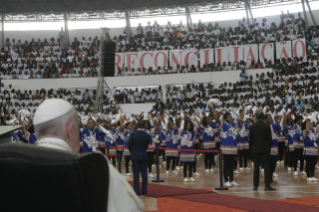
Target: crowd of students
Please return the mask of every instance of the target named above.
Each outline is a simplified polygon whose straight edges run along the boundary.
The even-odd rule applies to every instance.
[[[140,87],[133,89],[135,88],[115,88],[114,97],[119,104],[124,103],[128,104],[139,103],[154,103],[158,101],[158,100],[162,100],[162,90],[161,86],[155,87],[156,86],[152,87]]]
[[[7,38],[5,42],[5,46],[1,49],[0,56],[1,65],[0,68],[0,79],[31,79],[54,78],[88,77],[97,76],[99,71],[98,66],[99,54],[99,46],[100,42],[96,36],[93,40],[90,36],[88,39],[84,37],[80,41],[76,38],[66,47],[59,37],[56,41],[55,38],[41,40],[40,38],[36,41],[33,37],[31,41],[24,41]]]

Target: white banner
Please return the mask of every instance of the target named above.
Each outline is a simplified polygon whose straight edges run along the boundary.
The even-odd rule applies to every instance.
[[[302,61],[302,62],[306,62],[307,61],[306,52],[306,42],[304,38],[302,39],[293,40],[292,49],[293,47],[293,57],[298,57],[300,59],[301,56],[303,58]]]
[[[291,41],[283,41],[279,42],[276,42],[276,59],[280,59],[280,62],[282,58],[285,58],[287,62],[288,57],[289,58],[292,58],[291,43]]]
[[[198,65],[198,51],[196,50],[184,50],[182,56],[183,54],[183,64],[186,68],[187,65],[189,68],[193,65],[195,67],[199,66]]]
[[[183,64],[183,51],[181,50],[171,50],[170,53],[170,65],[174,70],[178,64],[180,68]]]
[[[156,51],[154,52],[153,53],[153,68],[156,69],[159,67],[161,67],[163,69],[168,67],[168,51]]]
[[[228,61],[225,61],[226,63],[229,62],[233,63],[235,60],[238,64],[239,62],[239,61],[243,60],[243,45],[238,46],[238,45],[236,46],[231,46],[227,47],[228,49]]]
[[[209,64],[212,63],[215,65],[214,62],[214,49],[203,49],[199,51],[200,59],[200,65],[202,68],[204,64],[205,64],[207,68]]]
[[[141,52],[138,52],[138,59],[139,69],[140,67],[142,71],[144,67],[146,70],[150,68],[151,67],[152,69],[154,64],[153,61],[153,52],[149,51],[145,51]],[[157,70],[157,67],[156,68]]]
[[[244,45],[244,54],[243,59],[246,64],[247,66],[247,64],[251,64],[251,60],[252,62],[253,60],[255,65],[258,59],[258,46],[257,44],[253,44],[251,45]]]
[[[222,67],[224,61],[227,65],[229,59],[228,58],[228,47],[224,47],[226,48],[215,48],[214,57],[215,55],[215,64],[216,62],[215,66],[217,66],[218,62]]]
[[[128,71],[132,71],[132,67],[133,68],[136,70],[138,67],[139,69],[138,53],[136,52],[128,52],[130,53],[125,53],[125,66],[127,67]]]
[[[124,69],[124,63],[125,65],[124,60],[124,53],[116,53],[115,60],[115,73],[117,73],[119,68]]]
[[[263,44],[259,44],[259,55],[260,61],[265,67],[265,58],[268,61],[272,61],[272,64],[274,64],[274,44],[272,43],[267,43]]]

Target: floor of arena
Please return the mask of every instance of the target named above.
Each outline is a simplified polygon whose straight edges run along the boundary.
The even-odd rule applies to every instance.
[[[319,182],[307,182],[306,175],[293,176],[292,171],[287,171],[283,164],[277,164],[275,172],[280,176],[273,178],[278,183],[271,186],[278,190],[269,192],[264,191],[264,176],[262,172],[260,174],[260,185],[258,191],[253,191],[253,171],[251,162],[247,163],[251,170],[238,170],[241,174],[234,174],[234,180],[240,186],[231,187],[226,191],[221,191],[211,190],[215,187],[219,187],[219,168],[214,168],[214,172],[205,172],[203,160],[204,156],[199,156],[197,162],[197,171],[202,175],[198,176],[193,176],[197,182],[183,182],[183,169],[178,170],[178,174],[170,173],[166,175],[166,165],[162,165],[160,169],[160,176],[165,182],[155,184],[160,185],[173,186],[175,187],[210,191],[212,193],[196,194],[188,194],[175,196],[161,197],[156,198],[145,196],[140,196],[145,205],[144,211],[155,211],[160,212],[181,211],[185,212],[192,211],[209,211],[213,210],[222,211],[269,211],[270,207],[272,211],[299,211],[303,208],[303,211],[319,211]],[[319,178],[318,169],[316,169],[315,177]],[[153,167],[153,174],[155,175],[157,167]],[[132,177],[127,177],[127,181],[132,181]],[[149,178],[149,184],[152,184],[152,178]],[[250,198],[258,199],[253,202]],[[222,199],[218,200],[219,196]],[[218,164],[218,160],[215,162]],[[160,164],[163,164],[161,160]]]

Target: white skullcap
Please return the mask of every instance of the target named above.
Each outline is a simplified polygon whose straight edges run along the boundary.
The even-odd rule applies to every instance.
[[[62,99],[56,99],[52,98],[54,99],[48,99],[43,102],[37,109],[35,113],[34,120],[33,122],[35,125],[47,122],[55,119],[66,114],[73,109],[73,106],[68,102]]]

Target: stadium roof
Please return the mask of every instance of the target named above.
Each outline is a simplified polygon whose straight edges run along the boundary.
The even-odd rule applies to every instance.
[[[92,11],[107,11],[111,12],[129,10],[136,10],[164,8],[174,8],[187,5],[197,5],[202,6],[209,5],[211,10],[222,9],[234,9],[234,7],[243,8],[244,4],[243,0],[210,0],[212,1],[204,0],[0,0],[0,11],[7,14],[26,13],[49,13],[78,12],[80,13]],[[287,2],[295,3],[301,0],[248,0],[251,6],[257,6]]]
[[[173,6],[192,4],[198,4],[203,3],[208,1],[206,0],[0,0],[0,11],[6,13],[21,13],[54,12],[74,12],[97,11],[122,10],[128,10],[146,8],[153,8]],[[211,3],[217,1],[210,1]]]

